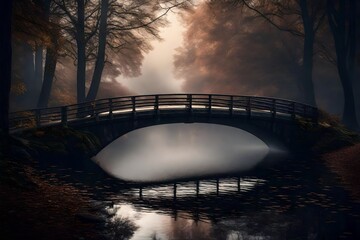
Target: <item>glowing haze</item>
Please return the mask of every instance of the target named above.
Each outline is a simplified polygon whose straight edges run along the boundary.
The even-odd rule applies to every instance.
[[[233,171],[238,171],[249,170],[258,164],[269,153],[269,149],[263,142],[253,135],[242,130],[226,126],[211,124],[171,124],[154,126],[140,129],[131,132],[121,137],[113,142],[105,148],[94,158],[104,170],[114,176],[124,180],[139,181],[159,181],[213,174],[221,174]]]

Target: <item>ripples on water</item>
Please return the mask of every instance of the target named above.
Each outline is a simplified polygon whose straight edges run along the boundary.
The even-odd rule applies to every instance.
[[[64,169],[60,176],[66,177],[64,184],[70,184],[68,179],[75,176],[78,180],[70,183],[82,189],[82,193],[98,200],[110,200],[114,202],[114,219],[126,219],[131,223],[137,225],[137,230],[127,236],[133,239],[194,239],[198,240],[207,239],[360,239],[360,205],[352,200],[334,175],[318,159],[288,158],[267,168],[255,168],[250,172],[244,173],[240,168],[227,177],[198,178],[187,181],[180,181],[172,182],[167,178],[168,183],[164,184],[140,183],[129,184],[109,178],[101,179],[96,173],[82,172],[74,172],[70,169]],[[238,145],[228,145],[229,139],[218,137],[218,144],[226,145],[228,149],[247,145],[246,141]],[[81,179],[94,180],[92,184],[85,185],[81,183]],[[146,143],[153,136],[147,136],[139,143]],[[138,148],[134,143],[126,146],[133,150]],[[54,175],[49,175],[48,180],[55,179]],[[263,160],[262,156],[255,165]],[[179,135],[185,136],[180,130]],[[247,161],[245,156],[241,161]],[[200,140],[196,134],[194,138]],[[144,163],[143,167],[149,166]],[[119,150],[118,146],[113,148]]]

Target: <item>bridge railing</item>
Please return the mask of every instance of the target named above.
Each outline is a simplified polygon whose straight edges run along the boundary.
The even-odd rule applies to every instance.
[[[10,126],[12,131],[23,129],[40,127],[50,125],[63,124],[65,125],[69,123],[89,120],[110,119],[127,116],[134,116],[138,113],[146,112],[154,114],[158,114],[168,111],[178,111],[192,113],[221,114],[238,115],[245,115],[250,118],[257,115],[268,116],[271,118],[277,118],[284,117],[290,119],[302,118],[312,121],[317,121],[318,112],[316,108],[309,105],[283,99],[279,99],[267,97],[249,96],[238,96],[214,94],[159,94],[157,95],[151,95],[129,96],[95,100],[95,101],[65,106],[30,110],[10,113]]]

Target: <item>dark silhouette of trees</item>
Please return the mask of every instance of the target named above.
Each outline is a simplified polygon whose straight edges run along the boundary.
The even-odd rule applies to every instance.
[[[316,101],[313,80],[313,63],[314,49],[316,41],[316,35],[321,26],[323,25],[326,14],[325,9],[325,0],[309,1],[311,0],[294,0],[272,1],[261,0],[257,2],[245,0],[235,0],[229,2],[244,6],[253,11],[264,19],[278,30],[284,31],[296,36],[303,38],[303,51],[300,68],[299,82],[300,90],[303,92],[305,101],[309,104],[316,106]]]
[[[54,77],[59,54],[60,42],[61,42],[59,20],[54,17],[52,11],[57,11],[52,8],[52,0],[42,0],[41,4],[43,8],[45,15],[46,21],[51,24],[51,28],[49,32],[49,39],[50,43],[46,48],[45,64],[44,69],[43,77],[42,86],[37,105],[38,108],[42,108],[47,107],[49,100]]]
[[[356,12],[359,4],[354,0],[346,0],[342,1],[332,0],[320,0],[316,1],[304,0],[292,0],[272,1],[258,0],[260,1],[237,0],[223,0],[228,3],[244,6],[253,11],[279,30],[284,31],[303,38],[303,57],[301,63],[301,72],[299,80],[301,81],[303,91],[307,103],[316,105],[315,98],[312,75],[313,69],[313,58],[317,44],[318,50],[322,52],[323,56],[337,65],[340,80],[344,95],[344,101],[343,122],[349,127],[354,129],[358,128],[356,113],[356,106],[354,94],[356,84],[355,79],[356,48],[357,46],[356,33],[358,19]],[[329,49],[320,39],[318,35],[319,30],[323,28],[326,17],[335,43],[334,49]],[[336,57],[332,58],[332,52],[336,52]],[[301,19],[301,23],[299,26],[299,19]]]
[[[357,27],[356,18],[357,4],[355,0],[343,0],[339,1],[331,0],[327,0],[327,13],[329,25],[334,39],[338,72],[342,86],[344,95],[344,99],[343,122],[349,127],[355,129],[359,128],[357,121],[355,103],[353,84],[354,82],[356,58],[356,50],[357,46],[356,31]]]
[[[9,112],[9,101],[11,82],[11,71],[12,53],[11,34],[12,12],[12,7],[13,3],[12,0],[6,1],[1,1],[0,6],[0,30],[1,34],[0,39],[0,129],[3,133],[8,134],[9,132],[9,122],[8,118]]]
[[[90,101],[95,99],[99,88],[103,73],[106,64],[113,64],[115,68],[123,69],[123,73],[128,74],[138,69],[144,52],[148,51],[151,47],[149,41],[155,38],[159,39],[158,31],[159,27],[164,25],[165,21],[163,18],[171,9],[179,7],[185,7],[188,0],[181,1],[173,0],[150,1],[146,0],[136,1],[128,1],[124,2],[113,0],[103,0],[99,1],[93,0],[86,1],[82,0],[70,1],[54,0],[54,4],[57,9],[56,15],[60,20],[62,30],[61,32],[66,40],[64,55],[73,58],[77,68],[77,102],[80,103],[86,100]],[[108,58],[109,55],[114,56],[115,54],[119,57],[127,58],[127,60],[114,61]],[[92,72],[92,78],[88,77]]]

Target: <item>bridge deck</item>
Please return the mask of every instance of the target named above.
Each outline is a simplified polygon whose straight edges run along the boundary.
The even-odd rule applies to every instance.
[[[306,119],[312,121],[317,121],[318,112],[317,108],[304,104],[288,100],[265,97],[249,96],[241,96],[210,94],[158,94],[156,95],[150,95],[130,96],[95,100],[95,101],[65,106],[30,110],[10,113],[10,119],[11,131],[14,132],[19,130],[43,127],[54,125],[68,125],[86,123],[90,121],[125,119],[134,120],[138,117],[151,115],[158,116],[172,115],[180,114],[218,116],[245,116],[249,118],[259,116],[271,119],[279,118],[293,120],[300,118]]]

